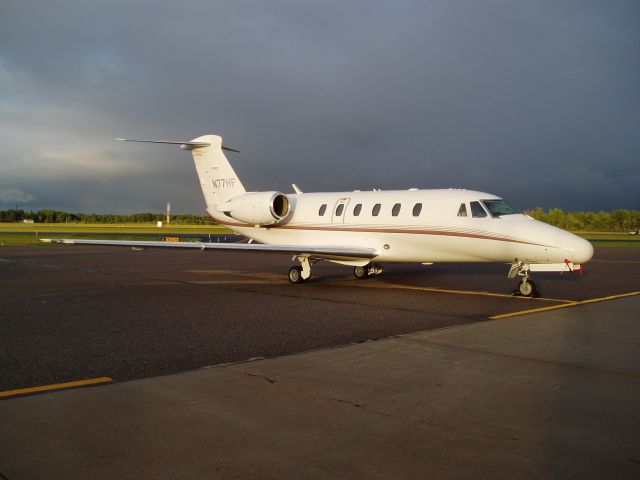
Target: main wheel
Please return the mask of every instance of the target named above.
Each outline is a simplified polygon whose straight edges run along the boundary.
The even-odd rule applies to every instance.
[[[518,287],[518,291],[522,296],[529,297],[533,296],[536,290],[535,284],[530,280],[526,279],[520,283]]]
[[[288,275],[288,277],[289,281],[293,284],[299,284],[303,282],[304,280],[302,276],[302,268],[299,266],[294,266],[289,270]]]
[[[365,265],[367,266],[358,266],[354,267],[354,276],[358,279],[365,279],[369,277],[369,265]]]

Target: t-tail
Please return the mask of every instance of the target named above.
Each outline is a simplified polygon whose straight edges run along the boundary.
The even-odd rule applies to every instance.
[[[191,151],[194,159],[196,170],[198,175],[208,211],[212,212],[219,209],[218,206],[223,204],[229,200],[246,192],[245,188],[225,156],[223,150],[238,152],[222,145],[222,137],[215,135],[205,135],[189,141],[163,141],[149,140],[115,139],[121,141],[180,145],[181,149]]]

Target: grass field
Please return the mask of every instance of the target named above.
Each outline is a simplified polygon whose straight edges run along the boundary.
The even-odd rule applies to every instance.
[[[191,234],[229,234],[234,233],[225,227],[217,225],[175,225],[159,228],[153,223],[111,224],[38,224],[0,223],[0,246],[8,247],[13,246],[50,246],[54,244],[41,243],[38,239],[51,237],[51,232],[65,232],[64,238],[81,238],[123,240],[141,240],[135,234],[155,234],[159,236],[169,236],[178,237]]]
[[[38,239],[50,237],[52,232],[66,232],[64,237],[73,238],[98,238],[128,240],[140,240],[135,234],[155,234],[159,236],[176,236],[194,234],[229,234],[234,233],[225,227],[217,225],[175,225],[159,228],[153,223],[109,224],[78,224],[74,223],[62,224],[40,224],[0,223],[0,246],[41,246],[52,245],[42,243]],[[623,233],[589,232],[573,232],[588,240],[598,247],[640,247],[640,236]],[[20,232],[10,234],[5,232]]]
[[[595,232],[572,232],[590,241],[594,246],[601,247],[640,247],[640,235],[631,235],[627,233],[617,233]]]
[[[89,232],[98,234],[101,233],[130,233],[134,234],[141,233],[151,233],[160,235],[198,233],[196,234],[217,233],[230,233],[230,230],[222,226],[216,225],[172,225],[159,228],[153,223],[106,224],[91,224],[69,223],[44,224],[0,223],[0,233],[5,232],[41,233],[52,232]]]

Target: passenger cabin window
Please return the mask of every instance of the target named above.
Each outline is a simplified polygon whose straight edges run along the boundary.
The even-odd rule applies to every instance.
[[[392,216],[398,216],[400,212],[401,207],[401,203],[397,203],[393,206],[392,211]]]
[[[487,216],[487,214],[479,202],[475,201],[474,202],[470,202],[472,217],[477,218],[483,218]]]
[[[327,204],[322,204],[319,210],[319,216],[324,216],[325,213],[327,208]]]
[[[457,216],[462,217],[467,217],[467,213],[466,204],[464,203],[460,205],[459,210]]]
[[[482,202],[487,209],[493,217],[499,217],[504,215],[517,214],[520,213],[515,209],[502,200],[483,200]]]
[[[416,203],[413,208],[412,212],[414,217],[416,217],[420,215],[422,207],[422,203]]]
[[[353,216],[359,216],[361,212],[362,208],[362,204],[357,204],[354,208],[353,212]]]
[[[375,204],[372,210],[372,216],[378,216],[381,208],[381,204],[377,203],[379,204]]]
[[[335,216],[339,217],[342,215],[344,208],[344,204],[339,204],[341,205],[338,205],[335,212]]]

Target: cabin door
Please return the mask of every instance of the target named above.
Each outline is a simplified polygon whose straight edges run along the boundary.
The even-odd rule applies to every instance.
[[[350,198],[339,198],[334,207],[332,213],[332,223],[344,223],[347,207],[348,203],[350,202]]]

